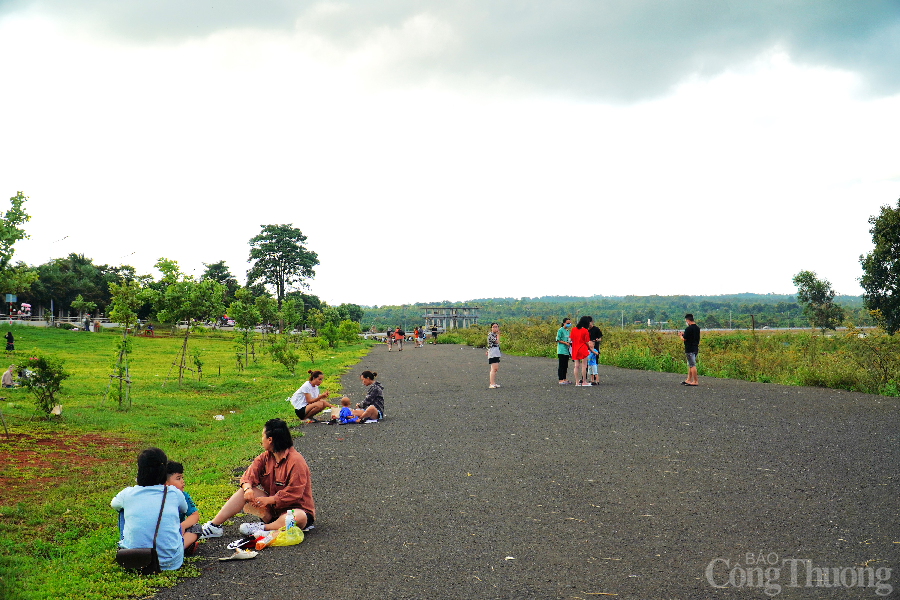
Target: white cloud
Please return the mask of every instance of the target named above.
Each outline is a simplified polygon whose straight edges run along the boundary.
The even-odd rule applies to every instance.
[[[311,290],[331,302],[377,304],[478,297],[565,294],[789,292],[791,275],[802,269],[816,270],[843,293],[858,293],[856,257],[869,248],[867,217],[899,197],[898,96],[866,97],[862,76],[849,71],[797,64],[784,47],[775,47],[718,75],[684,79],[669,95],[630,105],[515,91],[515,86],[491,85],[479,90],[438,77],[416,84],[388,72],[409,57],[435,55],[465,43],[452,23],[421,12],[390,26],[368,30],[343,46],[311,29],[309,14],[288,30],[231,29],[173,42],[128,43],[85,35],[37,17],[5,17],[0,22],[0,75],[5,93],[0,105],[0,190],[27,192],[31,239],[21,244],[18,256],[34,264],[76,251],[103,263],[129,262],[145,273],[160,255],[176,259],[187,272],[223,258],[240,279],[246,266],[247,242],[264,223],[292,223],[303,230],[321,261]],[[316,10],[341,15],[340,4]]]

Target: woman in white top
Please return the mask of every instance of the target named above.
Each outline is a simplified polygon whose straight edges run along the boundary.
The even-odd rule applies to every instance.
[[[325,400],[330,395],[327,391],[320,394],[318,386],[323,382],[323,372],[316,370],[309,370],[309,380],[302,385],[293,395],[290,400],[297,416],[300,420],[309,419],[314,422],[319,422],[313,417],[327,408],[334,407]]]

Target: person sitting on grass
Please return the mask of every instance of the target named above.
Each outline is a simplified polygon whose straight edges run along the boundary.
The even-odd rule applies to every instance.
[[[319,386],[322,382],[324,377],[322,372],[317,370],[309,370],[309,379],[291,396],[290,401],[295,410],[295,413],[301,421],[308,419],[312,422],[319,422],[313,417],[327,408],[336,408],[336,406],[330,404],[325,400],[330,394],[326,391],[319,394]]]
[[[187,503],[184,495],[177,488],[167,486],[167,457],[160,448],[148,448],[138,456],[136,485],[122,490],[111,500],[111,506],[119,512],[119,529],[121,538],[117,547],[131,549],[152,547],[159,518],[159,527],[156,536],[156,548],[160,570],[178,570],[183,564],[184,546],[179,523],[181,514],[187,512]]]
[[[311,482],[309,468],[304,458],[293,446],[293,441],[286,422],[276,418],[266,422],[262,431],[261,444],[264,452],[255,458],[240,479],[240,488],[226,502],[214,518],[202,526],[201,539],[223,536],[224,522],[241,512],[259,517],[261,521],[240,524],[241,534],[250,535],[278,529],[285,526],[286,510],[293,509],[295,525],[305,530],[312,528],[315,518],[315,511],[311,490]]]
[[[8,370],[3,373],[2,377],[0,377],[0,385],[2,385],[2,388],[11,388],[15,387],[15,383],[13,377],[15,370],[15,365],[9,365]]]
[[[185,556],[192,556],[196,550],[196,543],[202,530],[198,523],[199,521],[199,513],[196,506],[189,495],[185,490],[183,464],[170,460],[167,464],[167,478],[166,485],[173,486],[180,490],[184,496],[188,507],[186,512],[180,514],[181,522],[181,529],[184,547]]]
[[[350,407],[350,401],[348,397],[344,397],[340,400],[341,408],[338,419],[341,424],[356,423],[360,421],[359,417],[354,416]]]
[[[364,402],[356,404],[356,409],[351,411],[354,416],[359,417],[360,422],[364,423],[368,421],[377,421],[384,418],[384,407],[383,388],[380,383],[375,381],[377,373],[366,370],[360,376],[362,383],[368,388]]]

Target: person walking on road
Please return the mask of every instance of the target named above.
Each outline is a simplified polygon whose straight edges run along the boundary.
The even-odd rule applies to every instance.
[[[686,328],[684,332],[679,332],[679,337],[683,340],[687,364],[688,364],[688,376],[686,380],[682,382],[682,385],[693,386],[698,386],[698,378],[696,366],[696,361],[699,349],[700,333],[700,328],[694,321],[693,314],[689,313],[685,315]]]
[[[571,320],[568,318],[564,318],[556,334],[558,361],[558,377],[560,385],[567,385],[571,383],[567,380],[567,371],[570,358],[570,350],[571,342],[569,339],[569,329],[571,326]]]
[[[493,389],[501,387],[496,382],[496,375],[499,365],[501,354],[499,346],[499,325],[493,322],[490,327],[490,331],[487,337],[487,349],[486,354],[488,357],[489,369],[489,389]]]

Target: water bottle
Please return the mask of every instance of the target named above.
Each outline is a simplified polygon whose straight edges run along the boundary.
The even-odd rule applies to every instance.
[[[294,518],[293,509],[289,509],[286,513],[285,522],[285,526],[286,530],[294,526],[295,523]]]

